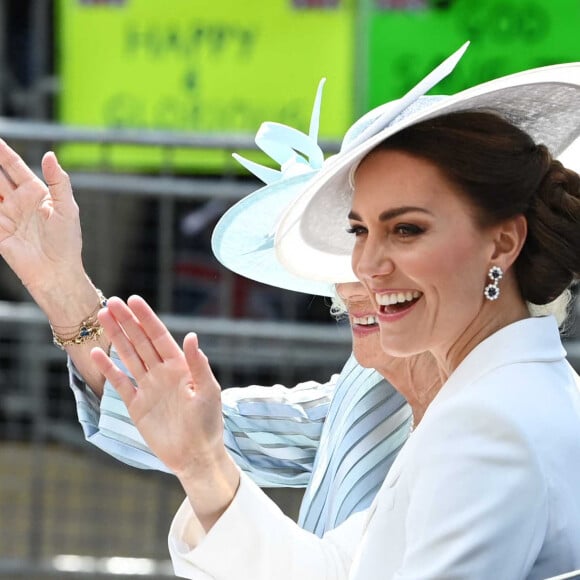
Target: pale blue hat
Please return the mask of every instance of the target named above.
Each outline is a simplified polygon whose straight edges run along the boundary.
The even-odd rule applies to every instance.
[[[277,170],[256,163],[234,153],[233,157],[267,185],[246,196],[226,211],[214,228],[211,241],[212,250],[217,259],[230,270],[253,280],[281,288],[314,295],[334,296],[334,287],[332,283],[313,281],[296,276],[287,271],[277,260],[274,248],[274,236],[278,218],[286,207],[302,192],[309,181],[323,165],[324,158],[323,153],[317,142],[322,94],[325,78],[319,84],[315,99],[308,135],[288,126],[272,122],[263,122],[254,139],[259,148],[280,165],[281,169]]]

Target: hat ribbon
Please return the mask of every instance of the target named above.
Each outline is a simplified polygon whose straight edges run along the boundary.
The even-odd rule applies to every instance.
[[[233,157],[242,165],[267,185],[320,169],[324,160],[323,152],[317,142],[318,137],[321,101],[323,88],[326,80],[324,77],[319,83],[313,107],[308,135],[296,129],[283,124],[272,122],[266,122],[262,123],[255,137],[255,143],[266,154],[280,165],[280,170],[256,163],[233,152]]]

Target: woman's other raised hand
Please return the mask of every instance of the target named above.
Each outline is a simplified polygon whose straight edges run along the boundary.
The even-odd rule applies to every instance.
[[[227,453],[223,443],[223,422],[221,406],[221,389],[210,368],[207,358],[199,349],[197,336],[191,332],[185,337],[182,350],[163,323],[143,299],[133,295],[126,303],[118,298],[110,299],[106,308],[99,313],[99,319],[111,343],[135,380],[137,386],[118,368],[103,350],[96,348],[91,353],[94,364],[117,390],[125,403],[134,423],[151,449],[180,480],[202,525],[207,529],[212,526],[234,497],[239,481],[239,471]]]

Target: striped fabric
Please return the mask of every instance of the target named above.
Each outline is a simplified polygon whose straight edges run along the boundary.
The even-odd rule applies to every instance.
[[[240,467],[262,487],[307,487],[301,508],[299,522],[306,529],[320,535],[344,521],[350,514],[369,506],[410,429],[411,411],[401,396],[375,371],[361,367],[351,355],[340,374],[323,384],[310,381],[289,389],[280,385],[269,387],[254,386],[224,390],[222,396],[226,446]],[[106,383],[101,402],[97,399],[69,360],[70,384],[76,399],[78,417],[87,440],[107,453],[125,463],[142,469],[169,470],[150,451],[132,422],[122,401],[112,386]],[[113,353],[116,363],[127,372],[120,361]]]
[[[240,467],[261,487],[285,487],[304,488],[308,484],[324,423],[339,375],[334,375],[328,383],[322,384],[310,380],[290,389],[277,384],[271,387],[254,386],[225,389],[221,395],[225,427],[224,436],[226,446]],[[122,400],[110,383],[105,383],[103,397],[99,402],[69,359],[70,384],[77,402],[77,414],[86,439],[94,445],[124,463],[142,469],[151,469],[169,472],[165,465],[151,452],[130,418]],[[113,350],[110,355],[125,373],[130,374]]]
[[[339,525],[352,514],[367,508],[371,504],[396,456],[409,435],[412,422],[412,412],[405,400],[394,388],[375,371],[361,367],[352,355],[341,373],[320,439],[318,454],[315,459],[312,476],[304,496],[299,516],[299,525],[321,536],[325,532]]]

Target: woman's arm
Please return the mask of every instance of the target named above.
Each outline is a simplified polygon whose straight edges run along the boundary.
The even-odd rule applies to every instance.
[[[228,455],[224,446],[220,388],[211,371],[206,356],[199,350],[196,335],[186,336],[182,350],[146,303],[140,297],[131,297],[126,304],[117,298],[112,298],[99,317],[115,349],[137,382],[137,388],[103,351],[94,348],[92,357],[96,365],[121,395],[135,424],[150,447],[178,477],[188,497],[175,524],[179,528],[174,539],[186,555],[186,577],[201,577],[208,573],[217,577],[258,578],[346,578],[353,549],[363,528],[364,514],[357,515],[342,531],[333,532],[330,540],[321,540],[302,530],[284,515],[246,478],[240,487],[240,472]],[[201,541],[200,550],[192,559],[191,550]],[[177,554],[172,548],[176,561],[176,571],[181,572]]]
[[[48,152],[42,159],[43,182],[5,142],[0,139],[0,254],[22,282],[47,317],[54,331],[66,344],[65,349],[93,391],[100,397],[105,381],[90,359],[90,351],[96,344],[107,352],[109,344],[105,336],[96,332],[96,327],[89,330],[89,339],[79,344],[73,342],[77,337],[81,340],[81,326],[83,321],[96,322],[96,314],[100,306],[100,296],[85,271],[82,260],[82,239],[78,207],[73,196],[69,178],[59,165],[54,153]]]

